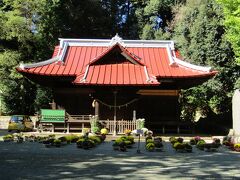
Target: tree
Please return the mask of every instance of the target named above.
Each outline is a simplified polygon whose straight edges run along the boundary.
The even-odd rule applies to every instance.
[[[0,87],[4,89],[3,97],[6,105],[6,109],[7,113],[34,113],[39,107],[48,105],[49,98],[44,102],[40,100],[47,92],[50,99],[50,91],[46,91],[35,84],[30,82],[25,78],[16,72],[15,69],[21,61],[25,63],[42,61],[48,59],[51,55],[55,45],[57,45],[59,37],[70,38],[110,38],[119,31],[125,38],[136,36],[136,30],[133,34],[130,26],[133,20],[131,4],[130,1],[122,0],[115,1],[111,0],[104,1],[98,0],[50,0],[27,0],[23,1],[19,0],[1,0],[0,4],[0,79],[1,77]]]
[[[139,34],[141,39],[168,39],[170,38],[169,25],[172,20],[173,16],[173,7],[177,5],[185,2],[185,0],[174,0],[176,1],[170,0],[141,0],[143,1],[132,0],[133,6],[135,9],[136,19],[137,17],[138,28]]]
[[[221,7],[213,1],[209,0],[196,1],[194,0],[188,0],[185,5],[179,6],[175,12],[173,39],[176,40],[178,47],[184,59],[188,60],[192,63],[206,66],[210,65],[215,69],[219,71],[217,76],[200,86],[183,91],[184,97],[182,100],[183,106],[183,117],[193,120],[194,118],[207,117],[216,118],[218,114],[222,115],[231,113],[231,99],[235,81],[239,77],[240,73],[239,67],[234,60],[234,54],[229,43],[226,38],[223,23],[224,17]]]
[[[237,62],[240,63],[240,24],[240,1],[238,0],[216,0],[223,6],[225,17],[224,22],[226,29],[227,33],[226,35],[229,41],[231,42],[234,52],[235,53]]]
[[[0,38],[1,42],[0,47],[0,76],[1,80],[0,85],[3,90],[3,99],[5,103],[7,113],[19,113],[23,114],[28,113],[33,113],[34,110],[32,105],[34,101],[31,97],[34,97],[35,86],[15,71],[15,68],[21,61],[33,59],[33,52],[35,41],[33,30],[33,10],[37,4],[36,2],[28,1],[22,2],[18,0],[12,1],[4,0],[6,1],[2,1],[0,9],[1,13],[0,14]]]

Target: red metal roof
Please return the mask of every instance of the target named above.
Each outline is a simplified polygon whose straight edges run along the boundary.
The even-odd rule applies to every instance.
[[[52,76],[75,76],[76,78],[72,83],[79,85],[128,85],[158,85],[161,83],[156,79],[174,78],[172,79],[183,78],[190,78],[211,77],[215,75],[217,71],[211,71],[210,68],[206,68],[199,66],[195,66],[178,59],[175,55],[174,49],[164,44],[160,46],[154,41],[149,42],[147,41],[136,41],[117,42],[108,46],[102,43],[102,41],[92,43],[87,41],[83,43],[79,43],[81,39],[79,40],[61,40],[60,46],[56,46],[53,54],[52,59],[34,64],[28,65],[21,65],[17,70],[25,73]],[[142,46],[142,42],[148,43]]]

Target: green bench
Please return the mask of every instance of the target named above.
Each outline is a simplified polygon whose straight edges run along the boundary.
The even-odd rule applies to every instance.
[[[51,131],[54,132],[55,126],[55,125],[59,126],[59,124],[62,124],[64,130],[65,130],[66,114],[65,110],[61,110],[45,109],[41,109],[40,111],[39,122],[40,130],[42,131],[46,129]]]

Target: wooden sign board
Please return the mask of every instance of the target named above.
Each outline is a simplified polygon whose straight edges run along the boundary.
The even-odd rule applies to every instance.
[[[136,133],[142,135],[143,135],[143,130],[139,129],[138,128]]]

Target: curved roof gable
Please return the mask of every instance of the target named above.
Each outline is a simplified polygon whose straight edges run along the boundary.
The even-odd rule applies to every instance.
[[[60,45],[55,47],[55,48],[52,58],[46,61],[30,64],[21,64],[17,70],[22,73],[27,74],[32,74],[44,76],[68,76],[75,77],[75,80],[71,83],[79,85],[87,84],[96,85],[158,85],[165,79],[179,79],[186,78],[197,79],[202,78],[206,79],[215,75],[217,71],[213,71],[210,67],[197,66],[186,62],[176,57],[173,41],[143,40],[122,40],[119,36],[115,36],[111,40],[99,39],[60,39]]]
[[[128,62],[136,65],[140,65],[144,66],[144,64],[140,61],[141,59],[136,55],[130,52],[121,45],[118,43],[116,43],[116,44],[112,46],[103,52],[98,56],[94,58],[94,59],[90,61],[89,65],[104,64],[114,64],[119,63],[117,64],[124,63]]]

